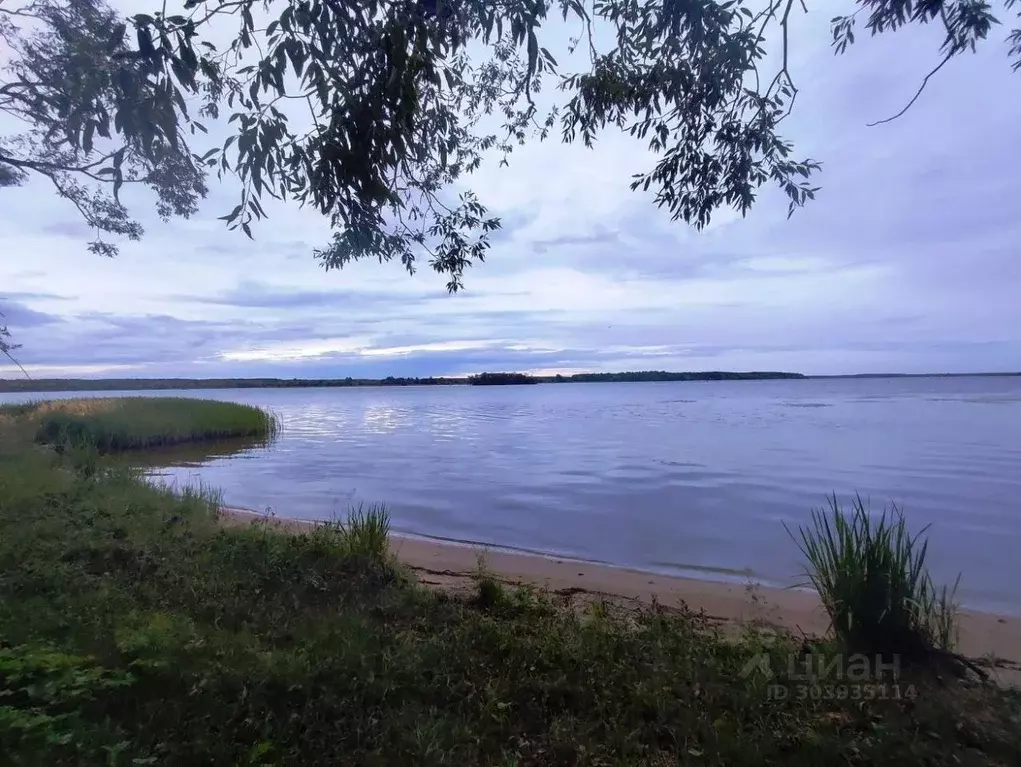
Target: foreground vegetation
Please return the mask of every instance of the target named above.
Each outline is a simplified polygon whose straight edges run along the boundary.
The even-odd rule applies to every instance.
[[[235,403],[185,398],[162,397],[158,398],[125,397],[112,399],[93,398],[57,400],[0,406],[0,419],[7,419],[17,431],[32,433],[35,441],[60,448],[93,448],[101,453],[150,448],[235,437],[269,439],[276,433],[277,423],[275,417],[257,407]]]
[[[373,507],[311,532],[286,536],[265,524],[225,530],[217,521],[219,498],[204,492],[173,493],[83,452],[28,446],[16,429],[0,429],[0,763],[14,765],[281,765],[396,764],[985,765],[1021,763],[1017,731],[1021,706],[1017,696],[974,681],[931,678],[922,667],[899,679],[798,678],[792,659],[806,653],[831,659],[837,646],[768,632],[725,635],[693,611],[571,603],[567,596],[504,587],[482,568],[473,592],[459,596],[426,590],[395,562],[388,548],[386,511]]]
[[[821,599],[831,621],[832,630],[843,647],[871,656],[900,657],[903,661],[927,665],[960,662],[953,654],[957,639],[957,606],[954,600],[959,579],[952,587],[935,585],[926,567],[927,542],[921,539],[924,529],[913,536],[908,532],[905,516],[896,505],[874,518],[860,496],[854,497],[851,514],[846,514],[835,495],[830,499],[829,513],[813,511],[811,527],[800,529],[798,544],[807,562],[806,576]]]

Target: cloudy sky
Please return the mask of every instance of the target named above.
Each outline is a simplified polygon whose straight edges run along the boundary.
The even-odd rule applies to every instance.
[[[486,263],[470,271],[463,294],[447,296],[443,279],[426,268],[411,278],[396,264],[364,263],[328,274],[316,265],[311,251],[329,241],[329,224],[314,213],[283,205],[267,206],[271,217],[256,227],[254,244],[215,219],[234,207],[234,188],[215,187],[196,218],[164,224],[146,213],[143,198],[133,208],[148,232],[110,261],[85,252],[89,235],[72,209],[39,183],[0,192],[0,306],[26,368],[36,376],[321,376],[451,375],[498,369],[531,371],[765,369],[820,373],[1020,370],[1021,357],[1021,221],[1013,195],[1021,168],[1016,142],[1021,109],[1021,73],[1011,73],[1001,27],[979,54],[965,56],[939,74],[909,114],[892,124],[869,128],[865,124],[898,111],[936,60],[940,30],[916,29],[858,42],[845,57],[832,56],[827,21],[846,4],[833,1],[796,22],[791,67],[802,92],[786,131],[798,152],[824,161],[819,198],[788,221],[780,193],[767,192],[747,219],[722,211],[703,233],[674,222],[627,186],[631,176],[654,162],[639,143],[608,132],[593,151],[552,141],[518,150],[509,168],[485,167],[469,183],[504,224]]]

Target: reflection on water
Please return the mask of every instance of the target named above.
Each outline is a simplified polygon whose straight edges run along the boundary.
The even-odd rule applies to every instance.
[[[1021,542],[1021,378],[936,378],[547,385],[528,387],[461,387],[231,390],[158,393],[230,400],[265,406],[281,416],[282,430],[276,442],[266,447],[237,441],[156,451],[146,459],[155,472],[170,482],[207,484],[222,489],[227,503],[302,518],[328,518],[359,502],[385,502],[391,510],[393,530],[692,576],[789,584],[802,568],[796,546],[782,527],[808,524],[811,509],[825,505],[828,494],[870,496],[875,509],[895,499],[915,530],[928,524],[933,577],[947,583],[963,572],[960,595],[966,604],[1020,614]]]
[[[367,431],[380,434],[390,433],[407,424],[408,420],[408,415],[403,409],[389,405],[372,405],[365,408],[363,416],[363,426]]]
[[[433,436],[439,440],[448,440],[464,437],[468,425],[466,414],[453,410],[441,410],[430,412],[427,417],[428,427]]]
[[[187,468],[196,468],[211,461],[251,456],[255,451],[268,448],[272,442],[263,438],[243,437],[200,443],[187,443],[122,454],[118,457],[132,465],[148,469],[155,469],[168,467]]]

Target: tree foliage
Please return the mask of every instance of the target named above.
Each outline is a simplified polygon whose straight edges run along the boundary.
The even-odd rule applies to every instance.
[[[202,129],[188,113],[181,92],[157,71],[157,63],[129,46],[126,21],[99,0],[40,0],[19,6],[0,0],[0,34],[12,52],[0,89],[0,111],[15,119],[21,130],[13,135],[0,136],[0,186],[17,186],[33,173],[48,179],[58,194],[76,206],[86,224],[98,235],[88,248],[101,255],[114,255],[117,245],[103,239],[104,233],[138,240],[143,232],[119,198],[124,184],[144,184],[156,193],[156,209],[161,218],[191,215],[207,189],[201,167],[196,163],[180,131]],[[219,74],[211,71],[205,86],[214,97]]]
[[[180,13],[153,12],[121,17],[100,0],[0,0],[0,33],[13,53],[0,87],[0,111],[21,121],[21,133],[0,137],[0,185],[19,185],[30,173],[46,177],[99,235],[89,248],[109,256],[116,248],[103,233],[138,238],[142,232],[119,198],[125,184],[143,184],[155,192],[160,216],[189,216],[206,190],[206,174],[234,175],[241,180],[240,201],[221,218],[250,236],[267,197],[295,201],[329,216],[336,234],[316,255],[328,269],[362,258],[396,259],[412,272],[423,256],[457,291],[469,266],[483,260],[499,221],[460,180],[494,158],[504,164],[515,147],[533,138],[595,144],[604,129],[620,129],[646,142],[656,159],[651,168],[636,170],[631,189],[650,191],[673,218],[702,228],[722,206],[746,213],[765,184],[781,189],[792,212],[814,196],[811,176],[821,165],[798,157],[779,131],[799,92],[787,67],[791,15],[807,9],[801,0],[225,0],[185,0]],[[914,24],[940,23],[945,32],[936,71],[952,58],[977,46],[999,22],[985,0],[856,0],[854,13],[832,19],[833,45],[839,54],[854,42],[857,24],[874,35]],[[557,20],[577,31],[571,47],[583,54],[581,71],[563,71],[547,47]],[[192,149],[209,119],[229,126],[222,145]],[[1015,70],[1021,65],[1021,29],[1009,35]],[[1000,0],[1001,11],[1017,17],[1016,0]],[[218,34],[233,42],[217,46]]]

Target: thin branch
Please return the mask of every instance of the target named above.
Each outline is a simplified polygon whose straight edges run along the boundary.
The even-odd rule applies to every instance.
[[[92,172],[92,168],[113,157],[115,152],[104,156],[94,162],[80,166],[71,166],[54,163],[15,158],[7,155],[0,154],[0,161],[15,167],[30,169],[46,175],[57,172],[79,173],[95,181],[106,184],[112,184],[117,180],[112,176],[102,176]],[[128,183],[146,180],[144,179],[136,179],[122,178],[121,183]]]
[[[592,28],[592,17],[586,9],[585,20],[590,56],[590,61],[594,64],[598,58],[598,53],[594,42]],[[593,1],[592,11],[595,12],[595,5]]]
[[[926,87],[929,81],[955,54],[956,50],[952,49],[943,59],[940,63],[927,74],[911,100],[898,112],[892,116],[872,123],[867,123],[867,127],[873,127],[891,122],[897,119],[906,113],[918,99]]]
[[[196,27],[200,26],[216,15],[226,12],[233,15],[234,10],[243,6],[251,6],[255,4],[254,0],[237,0],[234,2],[223,2],[199,20],[194,19],[199,12],[198,6],[189,17]]]
[[[12,81],[1,85],[0,86],[0,95],[17,95],[14,90],[15,88],[28,89],[52,85],[48,83],[36,82],[30,82]]]
[[[103,161],[101,160],[85,166],[70,166],[46,162],[15,158],[10,156],[0,154],[0,161],[17,167],[21,167],[33,169],[41,171],[84,172]],[[112,154],[106,157],[112,157]]]
[[[36,8],[37,4],[33,2],[23,8],[13,10],[5,8],[0,8],[0,12],[6,16],[38,19],[42,17],[39,14],[32,11]]]
[[[788,67],[788,61],[789,45],[788,41],[789,33],[789,15],[793,5],[793,0],[788,0],[781,20],[782,34],[782,67],[775,77],[767,93],[768,94],[779,80],[781,76],[785,76],[787,83],[791,90],[791,95],[786,112],[776,120],[777,125],[791,114],[799,91],[794,82]]]
[[[27,379],[31,380],[31,377],[27,371],[15,357],[11,353],[10,347],[6,344],[4,344],[0,350],[12,363],[16,365]]]
[[[768,7],[762,11],[755,18],[748,22],[749,27],[753,26],[761,19],[761,23],[756,37],[756,41],[763,40],[766,27],[771,20],[775,17],[776,13],[779,9],[782,0],[776,0],[776,2],[771,1]],[[757,66],[752,68],[755,76],[755,89],[757,93],[760,89],[760,85],[759,72]]]
[[[0,328],[0,352],[4,355],[21,370],[25,377],[31,380],[30,376],[21,364],[10,352],[20,347],[20,344],[11,344],[3,339],[11,337],[5,325]],[[3,313],[0,313],[0,317],[2,317]]]
[[[94,218],[82,205],[75,197],[64,188],[55,176],[45,171],[39,171],[44,175],[50,179],[60,196],[71,201],[76,207],[90,228],[98,229]]]
[[[932,77],[958,53],[964,49],[965,45],[963,38],[957,35],[946,12],[945,8],[941,6],[939,10],[940,18],[947,33],[947,42],[949,46],[944,57],[925,77],[912,98],[899,112],[892,116],[872,123],[867,123],[867,127],[873,127],[894,121],[906,113],[920,97]]]

